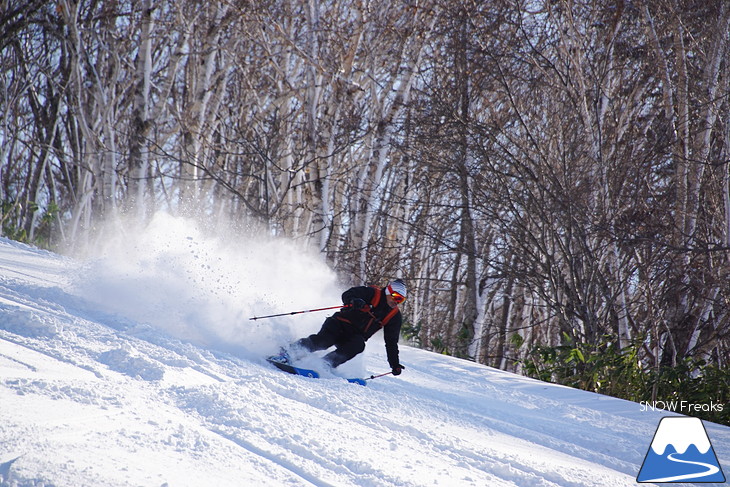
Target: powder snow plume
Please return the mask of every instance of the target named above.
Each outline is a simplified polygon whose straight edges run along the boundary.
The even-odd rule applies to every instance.
[[[305,251],[293,243],[282,239],[230,240],[208,236],[193,220],[158,213],[142,231],[116,238],[85,256],[85,264],[75,281],[75,288],[88,299],[115,317],[149,325],[184,341],[241,355],[260,355],[275,351],[290,340],[316,331],[326,316],[323,312],[252,321],[249,317],[338,305],[341,291],[335,275],[317,255]]]

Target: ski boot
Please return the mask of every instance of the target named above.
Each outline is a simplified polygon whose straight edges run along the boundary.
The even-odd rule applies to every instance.
[[[283,347],[281,347],[279,353],[275,355],[269,357],[269,360],[283,364],[287,364],[291,365],[291,359],[289,354],[287,350]]]

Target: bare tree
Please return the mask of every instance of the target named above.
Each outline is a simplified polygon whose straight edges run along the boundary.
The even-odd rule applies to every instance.
[[[729,56],[730,7],[724,2],[615,2],[502,0],[488,3],[435,0],[415,3],[359,1],[163,2],[117,0],[60,2],[10,2],[0,16],[0,166],[3,233],[18,238],[77,245],[98,237],[95,222],[123,213],[143,220],[158,209],[194,215],[206,222],[298,239],[319,251],[347,282],[382,282],[393,275],[407,279],[413,292],[406,307],[409,336],[425,347],[515,370],[537,345],[599,349],[615,341],[620,349],[641,344],[641,364],[658,369],[694,357],[726,364],[730,345],[727,279],[730,275]]]

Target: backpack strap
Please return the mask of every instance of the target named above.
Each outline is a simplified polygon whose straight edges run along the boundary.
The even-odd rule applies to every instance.
[[[371,302],[372,308],[376,308],[380,301],[382,292],[382,288],[375,286],[370,286],[377,291],[376,292]],[[388,323],[391,318],[396,315],[399,311],[397,306],[391,310],[380,322],[380,328],[384,327]]]
[[[371,319],[365,327],[363,332],[366,332],[374,322],[377,322],[379,329],[383,328],[399,311],[398,307],[396,305],[382,320],[378,320],[371,312],[369,312]],[[382,288],[375,286],[369,286],[375,290],[375,293],[371,301],[371,310],[377,307],[380,301],[382,292]]]
[[[384,327],[389,321],[392,318],[399,312],[399,310],[397,306],[391,310],[383,319],[380,323],[380,328]]]

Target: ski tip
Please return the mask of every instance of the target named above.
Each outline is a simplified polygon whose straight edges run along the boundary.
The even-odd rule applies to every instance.
[[[348,378],[347,380],[348,382],[358,384],[362,386],[366,386],[368,384],[367,383],[364,379],[358,378]]]
[[[313,370],[300,368],[289,363],[283,362],[276,360],[272,360],[271,358],[267,358],[267,361],[283,371],[293,374],[311,378],[318,378],[320,377],[319,373]]]

